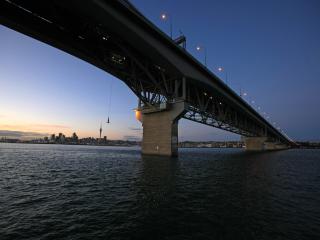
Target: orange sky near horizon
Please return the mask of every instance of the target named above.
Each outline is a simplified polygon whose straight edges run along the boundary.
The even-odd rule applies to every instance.
[[[20,117],[12,116],[5,115],[1,113],[0,118],[0,130],[27,132],[37,133],[47,135],[62,133],[67,136],[71,136],[75,131],[80,138],[91,137],[99,137],[99,127],[97,127],[96,131],[81,129],[76,129],[70,126],[58,123],[59,124],[52,123],[36,122],[32,121],[24,120]],[[107,135],[108,139],[123,139],[122,134],[112,129],[112,127],[108,127],[108,130],[104,125],[102,134],[103,136]],[[106,134],[106,129],[109,132]]]

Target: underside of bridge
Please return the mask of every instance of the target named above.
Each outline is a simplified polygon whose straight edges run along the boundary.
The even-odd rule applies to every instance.
[[[216,76],[189,54],[186,50],[175,41],[168,37],[149,21],[126,0],[107,1],[103,0],[86,0],[80,1],[74,0],[62,1],[54,0],[50,1],[24,0],[0,0],[0,23],[8,27],[46,43],[84,60],[122,80],[134,93],[141,101],[139,108],[144,129],[143,136],[143,153],[147,154],[168,155],[176,155],[178,138],[178,120],[182,118],[228,131],[247,137],[247,149],[258,150],[273,148],[268,142],[277,142],[287,146],[293,143],[266,120],[239,96]],[[267,144],[257,144],[264,138]]]

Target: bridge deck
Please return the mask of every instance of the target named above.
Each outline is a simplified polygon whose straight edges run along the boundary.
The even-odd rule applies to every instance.
[[[58,48],[86,61],[110,73],[125,82],[128,86],[146,105],[157,105],[164,101],[173,101],[177,99],[183,99],[189,103],[190,109],[184,117],[194,121],[220,128],[246,136],[265,136],[291,145],[290,140],[274,127],[230,88],[198,61],[150,22],[127,1],[87,0],[79,1],[73,0],[63,1],[9,0],[0,0],[0,23],[11,28]]]

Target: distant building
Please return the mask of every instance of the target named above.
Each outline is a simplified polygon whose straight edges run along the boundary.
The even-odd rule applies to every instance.
[[[73,143],[78,143],[79,138],[78,137],[76,133],[75,132],[72,134],[72,138],[71,138]]]

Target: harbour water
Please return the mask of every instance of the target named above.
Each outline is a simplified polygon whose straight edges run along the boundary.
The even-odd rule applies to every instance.
[[[0,240],[13,239],[17,240],[36,239],[291,239],[320,239],[320,150],[295,150],[255,153],[248,153],[241,149],[180,149],[179,159],[170,159],[154,157],[141,157],[139,149],[85,146],[4,144],[0,145]]]

